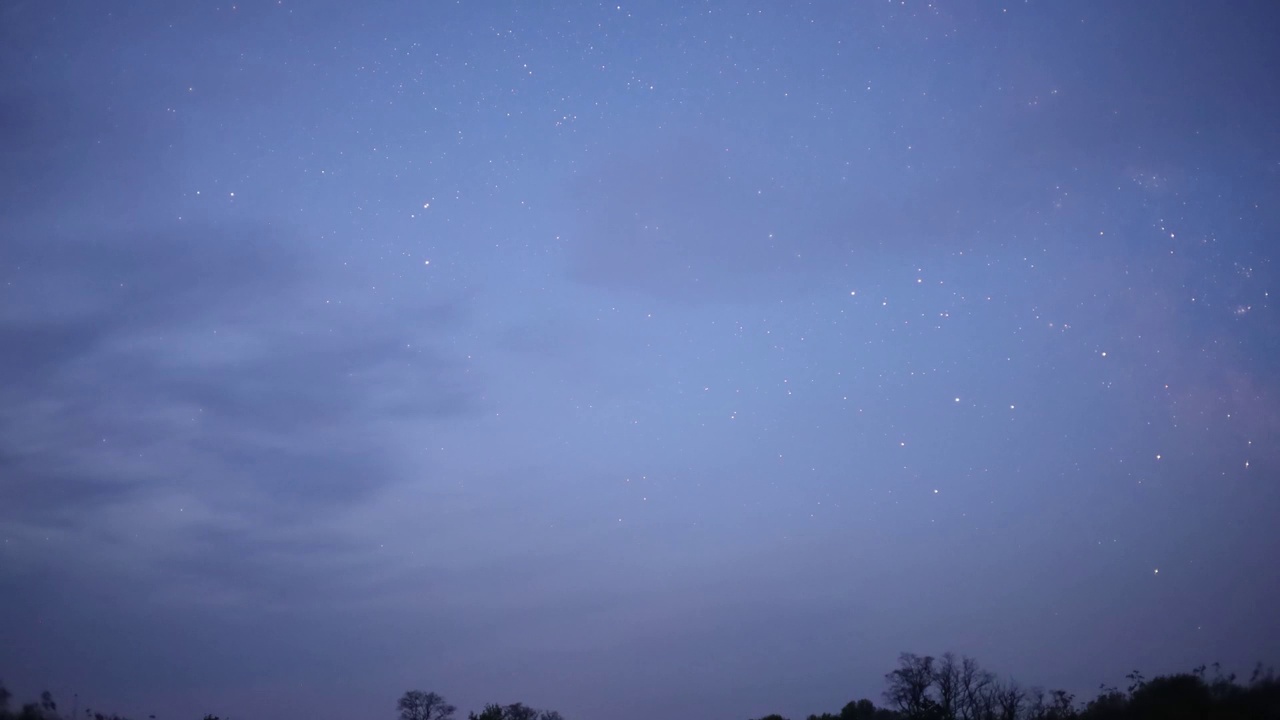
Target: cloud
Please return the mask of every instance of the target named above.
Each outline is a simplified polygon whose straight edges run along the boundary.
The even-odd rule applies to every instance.
[[[146,123],[106,123],[105,115],[54,112],[86,103],[56,94],[36,94],[36,105],[24,105],[20,92],[0,92],[0,125],[19,131],[0,142],[0,157],[15,159],[21,172],[40,170],[43,203],[27,206],[7,196],[0,259],[0,475],[0,531],[7,540],[4,581],[80,582],[87,578],[127,578],[151,596],[180,602],[289,603],[340,602],[336,589],[358,594],[362,576],[380,573],[351,515],[393,486],[408,481],[400,438],[475,412],[479,380],[439,341],[466,321],[466,305],[461,299],[419,289],[399,294],[395,302],[364,302],[352,289],[357,281],[328,268],[323,247],[274,222],[249,218],[230,222],[157,221],[153,209],[95,224],[102,198],[129,195],[113,179],[90,174],[103,158],[61,162],[65,148],[103,139],[120,175],[163,184],[172,174]],[[0,173],[3,189],[22,184],[18,170]],[[89,131],[100,120],[108,129]]]
[[[426,423],[469,413],[475,391],[456,362],[423,339],[456,321],[457,310],[439,302],[415,303],[389,311],[355,310],[335,318],[309,297],[306,263],[270,233],[211,227],[193,231],[182,227],[146,235],[32,243],[10,247],[1,260],[16,296],[40,300],[8,304],[0,319],[0,373],[19,380],[0,388],[0,460],[15,479],[0,488],[0,521],[19,524],[61,523],[78,516],[89,522],[106,506],[144,502],[172,494],[198,502],[216,515],[251,516],[271,525],[299,525],[357,506],[399,479],[378,430],[391,420]]]

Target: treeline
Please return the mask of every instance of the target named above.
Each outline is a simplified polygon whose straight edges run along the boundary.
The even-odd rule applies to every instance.
[[[1126,691],[1104,684],[1094,698],[1082,702],[1065,690],[1046,691],[1037,687],[1025,688],[1013,680],[1004,680],[981,668],[974,659],[946,653],[937,658],[906,653],[899,657],[898,667],[886,674],[885,707],[877,707],[869,698],[848,703],[838,714],[810,715],[807,720],[1280,720],[1280,681],[1272,670],[1257,666],[1248,680],[1242,682],[1233,674],[1223,675],[1216,663],[1211,677],[1205,665],[1188,672],[1147,679],[1137,670],[1129,674]],[[759,720],[787,720],[775,713]]]
[[[124,717],[87,708],[82,712],[83,718],[73,717],[74,713],[60,714],[57,702],[49,691],[43,691],[38,702],[25,703],[15,710],[11,708],[12,694],[0,681],[0,720],[129,720]],[[437,693],[414,690],[405,693],[397,702],[398,720],[453,720],[457,709]],[[478,713],[474,712],[468,713],[468,720],[564,720],[558,712],[533,708],[518,702],[508,705],[488,704]],[[202,720],[223,720],[216,715],[206,714]],[[152,714],[148,720],[157,720]]]
[[[59,714],[57,703],[49,691],[42,692],[38,701],[28,702],[15,709],[11,709],[12,693],[0,681],[0,720],[62,720],[64,716]],[[85,720],[127,720],[115,714],[105,714],[87,707],[83,713]]]
[[[1190,672],[1147,678],[1135,671],[1126,676],[1126,689],[1103,685],[1094,699],[1078,701],[1070,692],[1022,686],[981,668],[974,659],[946,653],[937,658],[903,653],[896,668],[885,675],[884,707],[866,698],[847,703],[837,714],[810,715],[806,720],[1280,720],[1280,681],[1272,670],[1258,666],[1246,681],[1233,674],[1223,674],[1217,665],[1197,667]],[[11,709],[12,694],[0,682],[0,720],[127,720],[86,707],[81,718],[60,714],[57,703],[47,690],[36,700]],[[454,720],[457,709],[437,693],[412,690],[401,696],[396,705],[399,720]],[[469,712],[466,720],[564,720],[558,712],[518,704],[488,704],[479,712]],[[788,720],[774,713],[758,720]],[[220,720],[216,715],[206,715],[203,720]]]
[[[399,720],[453,720],[456,709],[437,693],[414,690],[405,693],[398,701]],[[510,705],[488,704],[480,713],[472,712],[468,714],[468,720],[564,720],[558,712],[532,708],[521,703],[515,703]]]

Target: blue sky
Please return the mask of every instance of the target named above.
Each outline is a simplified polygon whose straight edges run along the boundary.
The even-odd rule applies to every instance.
[[[466,711],[517,700],[579,718],[804,716],[878,693],[899,651],[964,653],[1024,682],[1088,692],[1138,667],[1150,674],[1219,661],[1239,671],[1276,657],[1279,427],[1275,245],[1280,178],[1274,10],[1267,3],[941,2],[341,3],[10,3],[0,14],[0,597],[0,677],[23,698],[40,690],[137,717],[390,717],[404,689],[436,690]]]

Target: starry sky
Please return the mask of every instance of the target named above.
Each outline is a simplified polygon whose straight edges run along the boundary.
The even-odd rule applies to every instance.
[[[970,654],[1001,675],[1086,694],[1138,667],[1149,675],[1217,661],[1244,672],[1280,648],[1280,393],[1276,245],[1280,222],[1280,14],[1270,2],[827,1],[449,2],[9,0],[0,9],[0,678],[23,700],[48,687],[60,700],[145,718],[387,718],[407,688],[439,691],[464,711],[517,700],[579,719],[801,717],[879,694],[899,652]]]

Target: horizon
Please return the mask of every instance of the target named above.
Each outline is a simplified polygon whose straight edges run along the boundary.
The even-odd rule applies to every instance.
[[[896,668],[885,674],[883,700],[851,699],[837,712],[810,713],[805,720],[1033,720],[1116,720],[1192,713],[1199,717],[1230,718],[1271,718],[1280,706],[1280,680],[1274,669],[1259,662],[1246,677],[1222,668],[1219,664],[1202,665],[1183,672],[1147,677],[1138,669],[1126,674],[1124,685],[1102,683],[1092,692],[1081,695],[1062,688],[1026,685],[982,667],[978,659],[947,652],[936,657],[902,652]],[[487,702],[479,713],[458,708],[437,692],[408,690],[396,701],[398,720],[451,720],[455,717],[471,720],[565,720],[558,711],[531,707],[521,702],[504,704]],[[0,682],[0,720],[56,720],[80,718],[80,697],[74,694],[70,716],[49,691],[42,692],[38,702],[12,702],[13,693]],[[85,720],[128,720],[127,716],[84,707]],[[778,713],[769,713],[758,720],[789,720]],[[202,720],[232,720],[208,712]],[[152,713],[148,720],[160,720]]]

